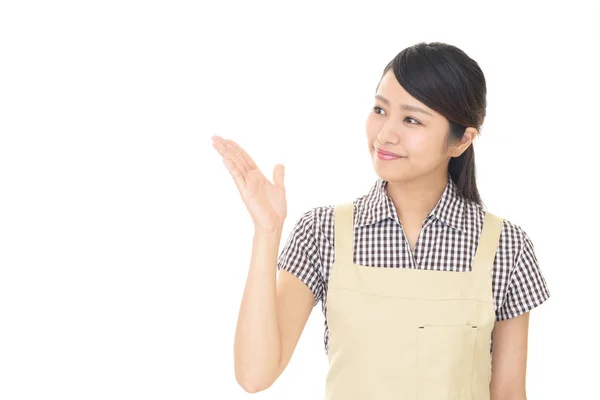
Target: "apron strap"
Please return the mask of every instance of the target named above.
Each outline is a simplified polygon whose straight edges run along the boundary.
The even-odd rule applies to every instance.
[[[486,211],[482,230],[480,236],[475,256],[472,263],[472,271],[483,276],[490,276],[495,258],[503,225],[503,218]]]
[[[340,265],[353,264],[354,248],[354,206],[353,202],[337,205],[334,212],[334,263],[343,263]]]
[[[495,258],[503,225],[503,218],[486,211],[483,225],[475,255],[472,264],[472,271],[483,276],[490,276]],[[335,206],[334,216],[334,262],[339,263],[350,264],[354,263],[354,206],[353,201]]]

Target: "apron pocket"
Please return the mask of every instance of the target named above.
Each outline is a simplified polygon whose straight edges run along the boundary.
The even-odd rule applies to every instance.
[[[470,325],[426,325],[417,327],[417,349],[416,353],[417,369],[417,384],[418,400],[472,400],[471,382],[473,367],[474,348],[477,334],[477,326]]]

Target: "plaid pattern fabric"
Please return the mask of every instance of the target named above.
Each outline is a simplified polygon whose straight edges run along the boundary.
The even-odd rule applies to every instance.
[[[390,268],[418,268],[445,271],[470,271],[484,219],[485,210],[477,204],[461,196],[452,178],[448,174],[448,183],[438,202],[425,220],[413,255],[405,238],[393,203],[386,191],[387,181],[379,178],[367,194],[354,200],[354,263],[366,266]],[[517,225],[505,219],[492,271],[493,293],[495,301],[496,319],[500,321],[520,315],[542,304],[550,295],[546,282],[539,268],[532,242],[526,233]],[[327,286],[334,258],[334,204],[314,208],[304,213],[296,222],[278,258],[277,268],[286,270],[296,276],[310,288],[315,297],[315,306],[321,300],[325,323],[324,344],[327,355],[329,334],[326,315]]]

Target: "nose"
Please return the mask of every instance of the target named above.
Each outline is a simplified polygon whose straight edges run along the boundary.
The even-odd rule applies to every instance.
[[[395,130],[388,128],[384,127],[376,136],[376,142],[379,142],[382,146],[383,147],[397,144],[398,142],[399,135],[398,134]]]

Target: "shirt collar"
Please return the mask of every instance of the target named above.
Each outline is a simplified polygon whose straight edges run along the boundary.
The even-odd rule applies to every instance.
[[[359,227],[372,224],[388,218],[400,223],[393,203],[386,190],[388,181],[379,178],[366,195],[358,199],[356,206],[357,212],[357,227]],[[457,187],[449,173],[447,183],[445,189],[437,203],[429,215],[438,219],[447,225],[459,231],[463,231],[465,200],[460,194]]]

